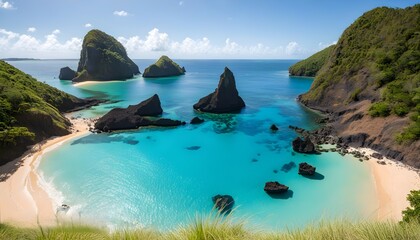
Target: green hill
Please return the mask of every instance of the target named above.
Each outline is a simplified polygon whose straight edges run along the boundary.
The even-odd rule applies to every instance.
[[[325,63],[327,60],[332,50],[335,46],[336,45],[332,45],[314,54],[308,58],[304,60],[300,61],[293,65],[289,68],[289,74],[293,76],[301,76],[314,77]]]
[[[371,124],[380,130],[366,132],[369,136],[365,145],[384,150],[391,149],[394,156],[401,160],[406,160],[416,166],[420,166],[420,161],[416,160],[420,151],[416,144],[420,137],[420,4],[403,9],[396,9],[384,7],[374,9],[362,15],[349,27],[344,31],[337,44],[332,50],[325,63],[319,71],[309,91],[300,96],[300,101],[309,107],[327,112],[344,114],[361,110],[360,116],[354,117],[362,127]],[[348,121],[345,125],[341,116],[342,133],[348,130],[342,127],[353,123],[353,133],[355,128],[354,121]],[[409,157],[406,152],[410,152]]]
[[[167,56],[163,55],[156,62],[148,67],[144,70],[143,77],[147,78],[166,77],[173,76],[177,76],[185,74],[185,69],[180,67],[180,66]]]
[[[28,75],[3,61],[0,61],[0,165],[5,163],[20,155],[26,150],[26,146],[30,145],[55,135],[64,135],[70,133],[67,129],[71,123],[60,113],[88,104],[93,101],[82,100],[61,91],[46,84],[40,82]]]

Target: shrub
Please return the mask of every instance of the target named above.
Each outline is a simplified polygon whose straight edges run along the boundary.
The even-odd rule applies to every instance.
[[[384,102],[378,102],[373,104],[372,104],[369,110],[369,114],[373,117],[385,117],[390,115],[391,110],[389,107],[388,103]]]

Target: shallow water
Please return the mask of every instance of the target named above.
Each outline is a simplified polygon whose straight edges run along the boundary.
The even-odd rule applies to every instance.
[[[293,78],[288,76],[287,68],[296,61],[279,60],[178,60],[187,70],[186,76],[147,80],[139,76],[129,81],[87,84],[77,87],[67,82],[54,79],[60,67],[68,65],[74,69],[78,61],[70,60],[11,62],[17,67],[51,85],[80,97],[110,98],[113,102],[75,113],[74,116],[95,117],[105,113],[114,107],[123,107],[140,102],[156,93],[160,96],[165,117],[187,121],[197,115],[207,120],[198,126],[188,125],[171,129],[151,128],[112,134],[90,134],[68,142],[45,155],[40,163],[39,170],[47,182],[54,186],[58,201],[62,201],[71,206],[75,217],[114,227],[150,226],[162,229],[169,229],[191,221],[197,213],[208,214],[212,209],[211,197],[217,194],[230,194],[235,200],[234,217],[246,219],[250,225],[265,229],[281,229],[299,227],[322,218],[369,218],[374,214],[376,203],[373,181],[367,165],[351,157],[343,157],[336,153],[324,153],[320,155],[293,154],[290,142],[296,135],[287,125],[295,125],[310,129],[318,127],[315,121],[319,116],[299,105],[295,99],[300,94],[308,90],[312,81],[308,78]],[[239,115],[224,115],[198,114],[193,111],[192,106],[200,98],[213,91],[225,66],[229,67],[235,75],[237,87],[247,106]],[[278,181],[290,187],[290,191],[281,198],[271,198],[262,190],[266,181]],[[313,180],[297,174],[297,165],[304,161],[316,166],[318,174]],[[135,60],[141,70],[153,60]],[[273,122],[281,129],[274,134],[268,129]]]

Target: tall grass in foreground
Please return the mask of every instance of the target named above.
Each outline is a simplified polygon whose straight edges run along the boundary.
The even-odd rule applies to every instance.
[[[209,217],[198,217],[190,224],[185,226],[181,226],[172,231],[162,232],[144,229],[128,230],[121,230],[111,233],[104,229],[80,225],[66,225],[48,228],[20,228],[5,224],[0,224],[0,239],[14,240],[15,239],[27,239],[31,240],[58,239],[62,240],[79,239],[102,239],[106,240],[121,239],[127,240],[144,239],[185,240],[209,240],[222,239],[235,240],[252,239],[273,240],[277,239],[281,240],[296,239],[330,240],[371,239],[386,240],[390,239],[401,240],[409,239],[411,240],[420,239],[420,224],[417,220],[407,223],[383,222],[371,222],[329,221],[324,221],[317,224],[311,225],[299,230],[290,230],[282,232],[267,232],[247,229],[242,222],[232,221],[230,217],[211,216]]]

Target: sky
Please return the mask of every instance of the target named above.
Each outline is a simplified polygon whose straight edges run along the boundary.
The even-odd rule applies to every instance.
[[[344,30],[355,20],[365,12],[379,6],[397,7],[402,8],[420,3],[420,0],[286,0],[75,0],[0,0],[0,58],[17,57],[26,57],[46,59],[62,59],[79,57],[84,35],[91,29],[99,29],[113,36],[124,45],[127,50],[129,57],[139,59],[153,59],[165,54],[172,58],[183,59],[302,59],[336,42]]]

